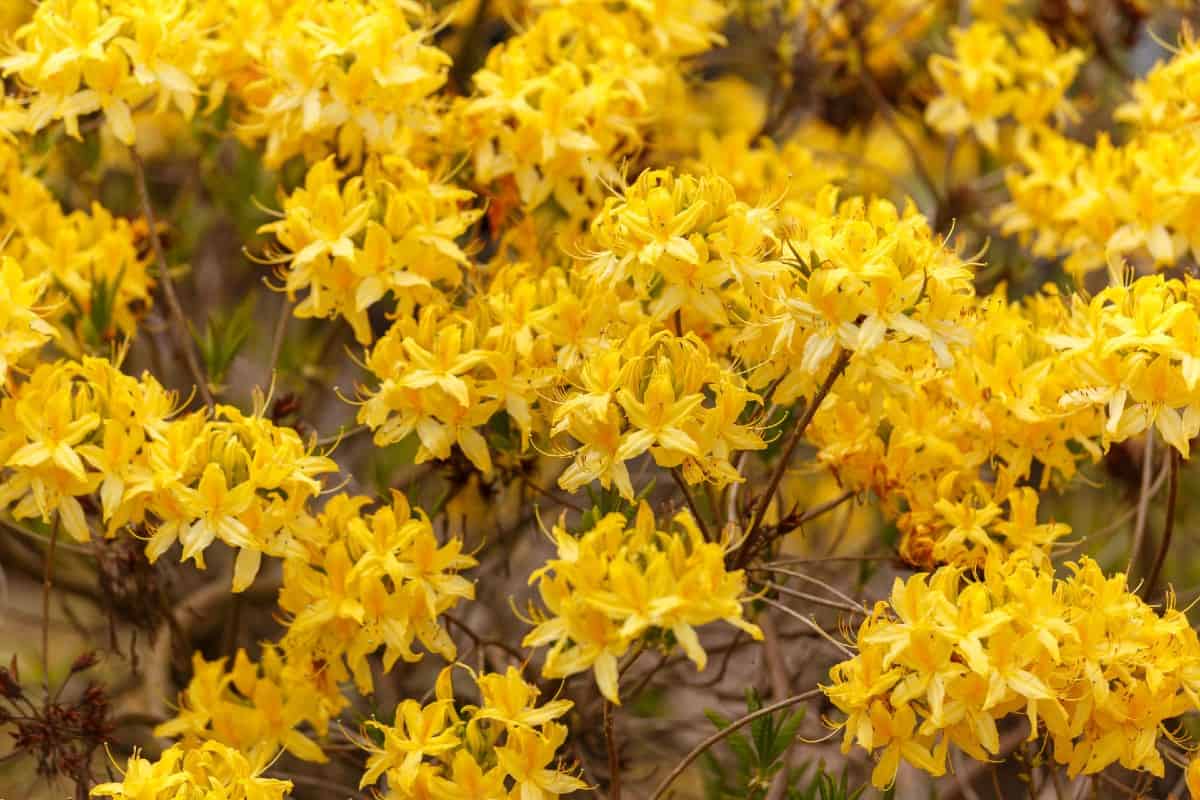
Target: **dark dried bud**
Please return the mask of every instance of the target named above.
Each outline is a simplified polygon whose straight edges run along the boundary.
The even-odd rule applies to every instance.
[[[99,661],[99,654],[95,651],[87,651],[76,658],[71,667],[71,673],[76,673],[85,671],[96,665]]]
[[[0,667],[0,696],[10,700],[18,699],[23,696],[23,690],[14,675],[8,668]]]
[[[301,403],[299,397],[293,393],[288,393],[281,396],[274,401],[270,414],[272,421],[279,423],[282,419],[295,415],[301,410]]]

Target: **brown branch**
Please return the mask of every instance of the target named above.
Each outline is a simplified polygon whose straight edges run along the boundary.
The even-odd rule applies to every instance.
[[[733,464],[736,473],[743,477],[742,481],[734,482],[729,485],[723,504],[725,508],[725,524],[735,521],[739,513],[738,501],[740,490],[745,478],[743,472],[750,450],[741,450],[736,455]],[[751,421],[752,425],[768,423],[778,407],[772,403],[772,399],[778,387],[783,381],[785,376],[780,376],[770,383],[760,400],[760,410]],[[714,514],[718,509],[714,508]]]
[[[774,527],[770,534],[765,537],[764,545],[766,545],[835,509],[856,496],[857,492],[853,490],[848,490],[841,495],[804,511],[798,516],[794,516],[795,510],[790,511],[788,516],[782,519]]]
[[[632,688],[627,693],[627,697],[636,698],[667,663],[669,659],[668,654],[664,653],[659,656],[657,663],[646,672]]]
[[[528,660],[527,656],[514,647],[500,640],[488,639],[481,636],[461,620],[447,612],[443,612],[441,616],[465,633],[475,646],[480,648],[491,647],[501,650],[514,659],[523,671]]]
[[[742,637],[746,636],[745,632],[739,629],[732,643],[725,650],[720,667],[716,675],[702,682],[693,684],[685,684],[694,689],[709,688],[713,687],[720,683],[726,674],[733,655],[737,650],[738,646],[742,641]],[[753,640],[745,639],[747,644]],[[710,650],[711,653],[715,653],[715,650]]]
[[[1179,465],[1180,457],[1178,451],[1172,448],[1169,452],[1170,476],[1166,514],[1163,533],[1153,564],[1143,587],[1143,598],[1148,600],[1153,595],[1171,544],[1175,522],[1179,483]]]
[[[34,546],[33,542],[20,539],[0,537],[0,562],[5,568],[12,567],[36,581],[44,578],[44,562],[41,549]],[[55,585],[58,590],[63,591],[86,598],[98,606],[103,606],[105,600],[99,589],[94,583],[86,581],[81,577],[69,573],[65,574],[58,572],[55,577]],[[67,543],[60,541],[60,546]]]
[[[612,703],[606,699],[603,704],[603,724],[607,750],[610,776],[608,796],[610,800],[620,800],[621,794],[620,769],[618,746],[616,737]]]
[[[538,494],[575,511],[584,515],[588,511],[575,501],[565,497],[561,497],[552,491],[542,487],[535,482],[526,478],[521,478],[524,484]]]
[[[50,601],[53,584],[53,573],[55,553],[61,525],[61,513],[57,513],[51,529],[48,548],[45,556],[42,598],[42,624],[41,629],[43,661],[43,683],[46,700],[46,711],[48,712],[51,701],[49,688],[50,660],[49,630],[50,624]]]
[[[848,490],[841,495],[819,504],[809,509],[805,510],[795,522],[795,526],[798,527],[823,515],[836,508],[857,495],[857,492],[853,490]]]
[[[821,694],[819,689],[812,689],[800,694],[781,700],[742,717],[706,738],[694,747],[672,770],[655,789],[650,800],[660,800],[678,777],[698,758],[707,750],[742,727],[760,718],[809,700]]]
[[[714,541],[707,524],[701,515],[697,504],[692,494],[679,469],[676,467],[669,470],[670,474],[681,491],[692,515],[695,519],[705,541]]]
[[[479,47],[487,37],[485,26],[489,10],[489,0],[480,0],[464,34],[459,51],[455,55],[450,71],[450,80],[463,96],[471,94],[470,81],[479,63],[478,53],[486,48]]]
[[[202,367],[194,351],[189,326],[170,275],[165,253],[158,232],[157,221],[150,198],[147,184],[145,166],[136,148],[130,147],[134,168],[134,175],[143,211],[149,230],[149,236],[158,266],[163,293],[172,319],[177,343],[183,353],[186,364],[202,400],[209,409],[214,408],[214,400]]]
[[[782,455],[779,463],[761,500],[750,528],[732,562],[735,568],[743,568],[758,547],[758,540],[761,534],[763,520],[794,452],[816,412],[836,381],[845,371],[851,358],[850,350],[841,350],[828,375],[807,406],[803,415],[795,427]]]

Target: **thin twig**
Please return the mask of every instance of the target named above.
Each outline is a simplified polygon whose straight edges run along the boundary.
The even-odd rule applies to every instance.
[[[559,496],[553,492],[542,487],[533,481],[526,478],[522,480],[526,486],[533,490],[537,493],[553,501],[582,514],[587,513],[587,510],[573,500]]]
[[[1143,598],[1149,600],[1154,592],[1170,547],[1175,523],[1179,480],[1179,452],[1172,448],[1168,452],[1168,458],[1170,462],[1170,475],[1166,513],[1163,534],[1153,564],[1143,587]]]
[[[841,495],[804,511],[800,516],[794,519],[786,518],[778,525],[772,536],[768,537],[767,542],[773,541],[777,538],[793,531],[835,509],[856,496],[857,492],[853,490],[848,490]]]
[[[317,439],[316,444],[317,447],[327,447],[358,436],[371,430],[367,425],[359,425],[346,429],[342,429],[338,433]]]
[[[801,591],[769,581],[767,587],[782,594],[822,606],[858,615],[866,616],[867,612],[862,608]]]
[[[795,526],[798,527],[821,516],[838,507],[847,501],[857,496],[856,490],[847,490],[843,494],[805,510],[795,522]]]
[[[631,689],[627,691],[627,697],[635,698],[639,696],[653,678],[666,664],[669,659],[669,655],[665,653],[661,653],[657,662],[651,669],[647,671]]]
[[[866,611],[866,607],[858,601],[829,583],[809,575],[792,570],[768,565],[758,569],[768,572],[772,572],[796,578],[822,588],[844,601],[857,610]]]
[[[780,376],[770,383],[758,402],[761,406],[760,410],[752,420],[750,424],[768,423],[774,415],[778,408],[772,401],[774,395],[778,387],[783,381],[785,376]],[[725,524],[733,523],[738,518],[738,500],[741,487],[745,480],[730,483],[724,503],[725,507]],[[733,463],[735,472],[744,479],[744,470],[750,451],[744,450],[738,452]]]
[[[1152,467],[1154,444],[1154,428],[1147,428],[1144,442],[1141,482],[1138,503],[1136,509],[1136,516],[1133,540],[1125,573],[1130,574],[1144,546],[1149,505],[1152,494],[1150,490],[1152,477]]]
[[[707,524],[701,514],[693,496],[678,467],[669,469],[670,474],[681,491],[690,510],[702,534],[705,541],[714,541]]]
[[[165,253],[158,233],[157,222],[150,198],[147,184],[145,166],[136,148],[130,147],[134,168],[134,176],[149,231],[149,236],[159,269],[163,293],[170,314],[174,322],[173,326],[178,344],[183,353],[186,364],[202,400],[209,409],[214,408],[214,400],[202,367],[193,350],[189,326],[170,275]]]
[[[701,755],[714,745],[746,725],[760,718],[809,700],[821,694],[819,689],[812,689],[800,694],[781,700],[742,717],[706,738],[694,747],[672,770],[656,788],[651,796],[651,800],[660,800],[678,777]]]
[[[620,800],[621,792],[620,769],[618,746],[616,741],[615,724],[612,703],[606,699],[603,704],[603,724],[607,750],[610,776],[608,796],[610,800]]]
[[[802,614],[770,598],[762,597],[759,601],[779,610],[807,625],[827,641],[834,645],[846,658],[853,658],[855,654],[846,646],[835,639],[813,619]]]
[[[795,557],[780,559],[764,563],[763,567],[774,568],[782,565],[799,564],[812,564],[846,562],[873,562],[894,561],[898,558],[895,554],[883,553],[876,554],[838,555],[807,557]]]
[[[25,528],[16,522],[0,516],[0,526],[12,532],[37,542],[45,541],[45,537],[29,529]],[[80,554],[88,557],[95,558],[95,552],[88,547],[64,541],[57,544],[59,548]]]
[[[828,375],[807,406],[803,415],[796,425],[787,443],[765,493],[760,502],[751,526],[741,546],[733,560],[733,565],[737,568],[743,567],[757,548],[763,520],[794,452],[815,414],[837,380],[848,366],[851,356],[850,350],[841,350]]]
[[[1103,540],[1126,524],[1136,513],[1139,506],[1135,506],[1125,511],[1102,528],[1091,533],[1087,539]],[[1170,463],[1164,463],[1149,490],[1149,495],[1151,499],[1156,496],[1168,478],[1170,470]],[[1063,545],[1063,551],[1075,549],[1085,542],[1085,539],[1081,538],[1074,543]]]
[[[733,655],[737,651],[737,646],[741,643],[742,637],[746,636],[745,632],[739,629],[733,641],[729,647],[725,648],[725,652],[722,658],[721,665],[716,675],[700,683],[694,684],[688,684],[692,689],[710,688],[720,683],[726,674]],[[747,643],[753,640],[746,639]]]
[[[49,544],[45,558],[42,600],[42,625],[43,681],[47,706],[47,711],[50,703],[49,681],[50,667],[50,651],[49,638],[50,616],[50,601],[53,582],[53,571],[56,547],[61,525],[61,513],[56,514],[50,533]]]
[[[502,650],[516,661],[523,671],[528,658],[527,656],[514,647],[500,640],[488,639],[481,636],[461,620],[447,612],[443,612],[442,616],[450,623],[462,630],[472,641],[477,647],[492,647]]]

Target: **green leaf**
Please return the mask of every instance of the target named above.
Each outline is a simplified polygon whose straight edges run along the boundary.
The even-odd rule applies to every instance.
[[[223,382],[233,361],[247,341],[253,329],[254,319],[255,295],[249,295],[228,316],[214,315],[209,317],[202,336],[193,335],[201,354],[209,380],[215,385]]]

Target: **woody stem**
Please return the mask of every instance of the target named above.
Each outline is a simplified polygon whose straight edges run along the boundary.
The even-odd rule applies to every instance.
[[[758,546],[758,541],[762,534],[762,524],[770,504],[789,465],[793,454],[820,406],[831,390],[833,385],[844,372],[848,365],[851,357],[850,351],[842,349],[826,378],[806,407],[803,415],[794,428],[769,483],[767,491],[760,500],[752,523],[741,546],[733,560],[733,567],[743,568]]]

